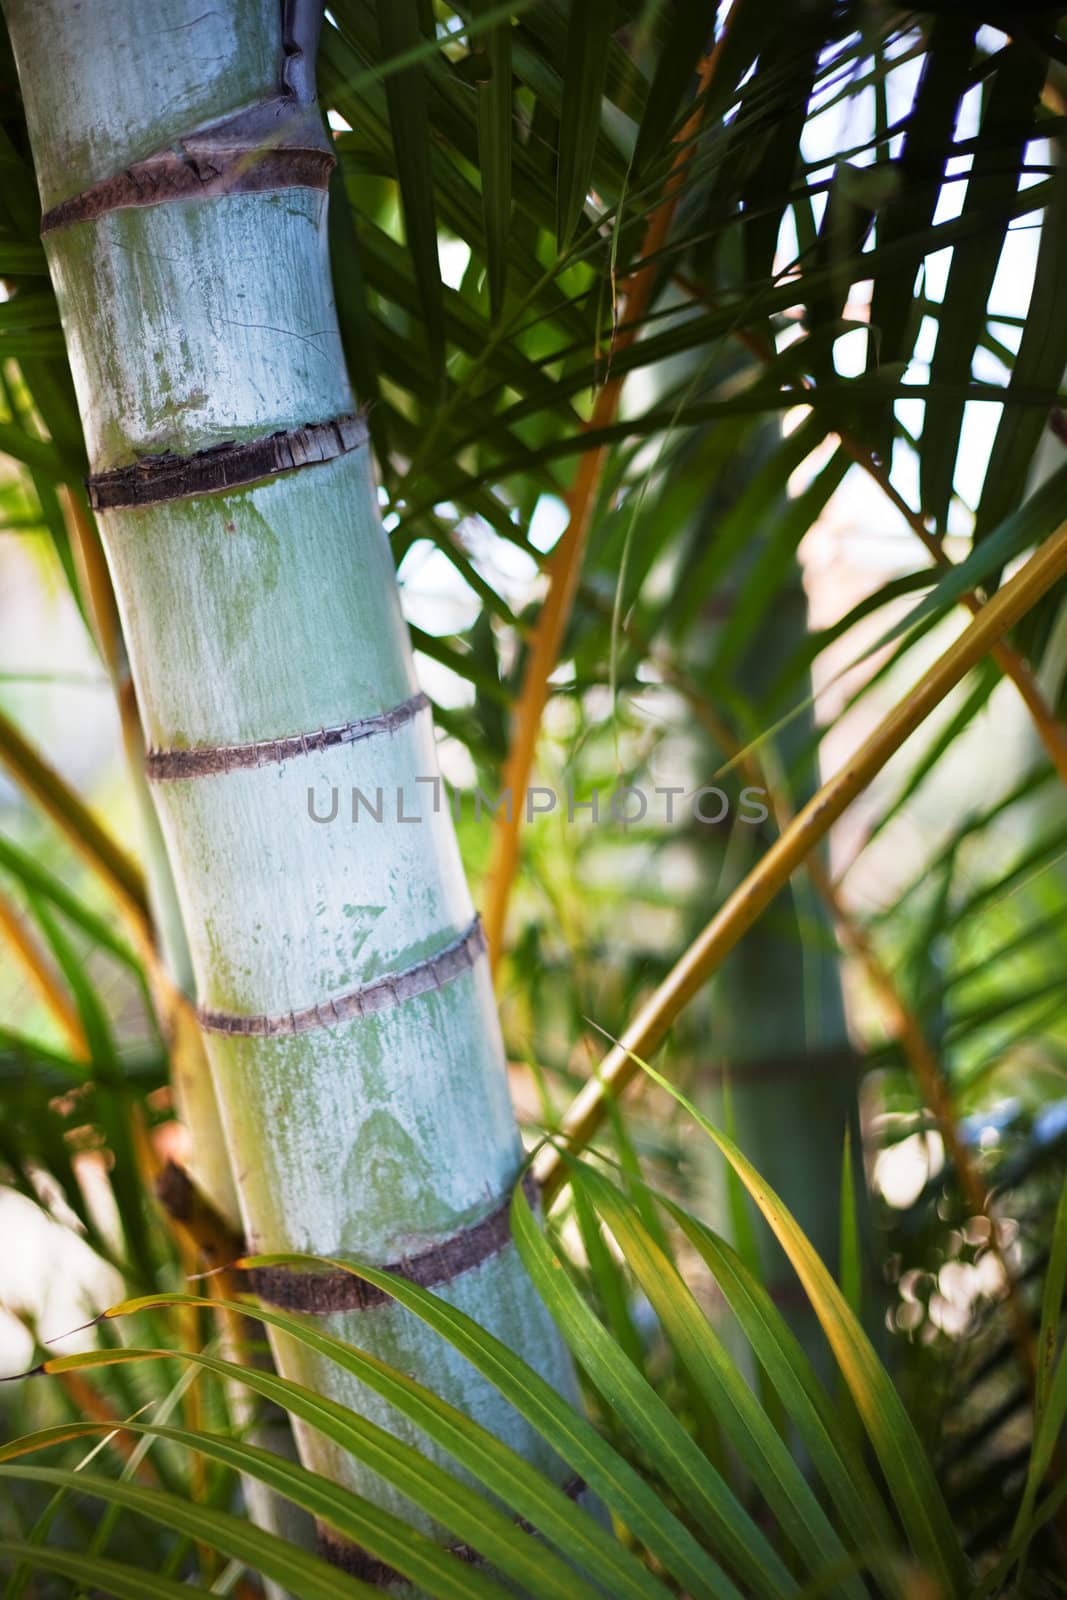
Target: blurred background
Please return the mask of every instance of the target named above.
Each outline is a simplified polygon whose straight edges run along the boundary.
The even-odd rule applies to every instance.
[[[1057,257],[1063,236],[1063,41],[1047,13],[1011,34],[976,15],[867,6],[799,9],[814,32],[780,49],[758,40],[728,102],[696,137],[641,338],[630,347],[569,624],[549,686],[532,780],[588,802],[594,790],[721,787],[731,804],[716,824],[654,806],[633,824],[557,809],[525,826],[498,985],[515,1100],[531,1146],[559,1117],[635,1010],[798,807],[836,770],[970,621],[953,595],[914,617],[941,564],[962,562],[1010,529],[979,581],[991,592],[1046,531],[1013,525],[1014,508],[1064,464],[1059,376],[1067,359],[1067,287]],[[850,1263],[856,1303],[898,1379],[972,1551],[993,1551],[1014,1516],[1030,1443],[1030,1396],[1019,1332],[1035,1326],[1067,1147],[1067,804],[1034,718],[999,665],[988,660],[971,672],[834,827],[817,880],[801,872],[674,1026],[658,1064],[780,1188],[832,1267]],[[477,903],[483,904],[494,829],[472,796],[499,794],[529,641],[572,510],[573,450],[612,369],[613,310],[694,103],[681,97],[642,166],[634,149],[676,9],[626,4],[613,15],[580,214],[562,245],[553,226],[551,181],[568,68],[561,7],[519,12],[511,30],[515,160],[505,238],[483,222],[476,162],[485,52],[459,8],[435,6],[436,51],[385,77],[371,8],[352,4],[328,12],[321,77],[339,161],[331,236],[338,303],[356,390],[368,405],[384,513]],[[132,1134],[161,1158],[188,1156],[168,1080],[168,1049],[105,878],[78,842],[73,795],[124,851],[150,870],[143,795],[131,775],[128,677],[101,641],[78,488],[16,453],[0,457],[0,712],[49,769],[42,779],[5,731],[0,749],[0,1366],[7,1373],[96,1337],[72,1330],[123,1292],[116,1157],[100,1086],[138,1108]],[[611,1119],[601,1145],[760,1254],[769,1287],[819,1361],[818,1335],[787,1268],[691,1122],[665,1094],[648,1086]],[[64,363],[46,278],[13,271],[0,291],[0,402],[7,430],[55,441],[36,374]],[[1062,590],[1049,595],[1013,638],[1062,727],[1067,638]],[[624,1313],[664,1394],[684,1390],[647,1301],[637,1292]],[[606,1293],[579,1219],[567,1217],[563,1238],[593,1298]],[[31,184],[9,69],[4,159]],[[686,1276],[713,1317],[726,1320],[705,1263],[682,1247]],[[848,1234],[846,1128],[860,1180],[854,1253]],[[421,150],[432,178],[419,215],[404,176]],[[746,784],[768,793],[766,822],[738,820]],[[424,126],[401,120],[402,96],[421,96]],[[1024,413],[1003,401],[1013,383],[1033,393]]]

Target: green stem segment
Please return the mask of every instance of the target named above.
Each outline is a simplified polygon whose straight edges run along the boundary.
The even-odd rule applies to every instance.
[[[567,1394],[574,1389],[566,1354],[509,1241],[486,1224],[514,1184],[522,1160],[489,979],[447,809],[439,800],[433,729],[419,692],[362,428],[353,412],[326,260],[326,181],[332,160],[311,89],[314,17],[273,0],[175,0],[163,10],[131,0],[4,0],[31,131],[45,216],[44,230],[92,467],[92,487],[120,607],[150,753],[148,767],[185,918],[213,1073],[251,1250],[355,1254],[371,1262],[447,1261],[434,1287],[497,1334]],[[566,1470],[518,1415],[426,1326],[387,1302],[322,1312],[332,1329],[447,1396],[562,1481]],[[356,1381],[279,1336],[274,1347],[280,1370],[407,1435],[411,1427]],[[308,1429],[299,1438],[304,1460],[415,1520],[412,1506]]]

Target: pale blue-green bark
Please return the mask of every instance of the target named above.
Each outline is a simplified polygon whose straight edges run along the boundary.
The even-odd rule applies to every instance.
[[[100,514],[150,748],[181,751],[297,736],[375,716],[411,698],[417,683],[366,449],[239,489]],[[436,954],[469,928],[473,913],[447,811],[433,809],[434,743],[425,709],[388,733],[238,770],[160,781],[154,787],[189,937],[201,1006],[255,1017],[314,1007]],[[133,205],[66,225],[46,237],[94,474],[167,450],[182,455],[335,418],[353,410],[337,327],[326,255],[325,193],[310,187]],[[380,1263],[418,1252],[496,1209],[522,1163],[485,959],[439,988],[364,1018],[280,1038],[207,1036],[248,1239],[254,1248],[358,1253]],[[217,119],[278,93],[282,44],[277,0],[175,0],[164,9],[130,0],[5,0],[46,208]],[[561,1479],[563,1467],[493,1389],[415,1320],[391,1304],[330,1318],[331,1328],[428,1383]],[[510,1246],[441,1290],[514,1347],[567,1395],[574,1383],[563,1347]],[[365,1410],[404,1434],[410,1430],[357,1385],[278,1340],[280,1369]],[[308,1430],[300,1439],[305,1460],[392,1504],[392,1491]],[[348,821],[351,787],[386,796],[383,823]],[[323,810],[334,787],[342,798],[336,822],[317,823],[308,812],[309,788]],[[396,788],[426,815],[417,825],[396,820]]]

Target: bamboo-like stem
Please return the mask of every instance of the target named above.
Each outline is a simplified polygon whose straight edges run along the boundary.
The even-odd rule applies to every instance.
[[[632,1056],[646,1056],[660,1046],[677,1016],[842,814],[908,738],[1001,637],[1067,572],[1067,523],[1051,536],[982,609],[962,636],[927,671],[906,698],[891,711],[851,758],[819,789],[730,896],[647,1001],[602,1062],[595,1077],[584,1086],[561,1121],[561,1136],[574,1148],[582,1148],[593,1138],[605,1115],[609,1097],[620,1095],[639,1070]],[[548,1200],[567,1182],[566,1163],[555,1149],[543,1149],[535,1169]]]
[[[158,822],[144,774],[145,745],[135,687],[129,671],[119,611],[99,534],[83,492],[69,488],[66,496],[68,534],[87,601],[95,642],[112,680],[128,770],[138,804],[147,870],[147,891],[156,943],[161,957],[176,987],[190,993],[193,982],[188,947],[181,921],[175,889]]]
[[[147,889],[153,915],[149,941],[143,947],[153,1000],[170,1053],[171,1077],[179,1117],[188,1130],[192,1147],[191,1169],[195,1180],[236,1230],[239,1207],[209,1065],[189,997],[193,984],[189,952],[159,823],[144,775],[145,746],[135,688],[129,673],[118,608],[99,535],[83,492],[69,488],[67,495],[67,525],[97,645],[114,687],[129,777],[138,802],[147,871]]]
[[[172,1],[162,50],[156,15],[133,0],[5,0],[45,214],[44,234],[92,468],[91,493],[115,588],[149,755],[148,766],[191,948],[201,1017],[250,1250],[433,1262],[438,1290],[519,1352],[561,1392],[577,1397],[567,1351],[499,1221],[523,1164],[488,971],[448,811],[419,786],[439,782],[427,700],[420,694],[360,419],[345,369],[326,255],[326,185],[332,157],[312,88],[317,7],[266,0]],[[324,1303],[298,1273],[268,1290],[453,1401],[561,1482],[567,1468],[535,1431],[439,1337],[393,1304]],[[279,1370],[446,1459],[387,1404],[322,1357],[272,1335]],[[446,1538],[383,1479],[306,1427],[297,1439],[304,1462]],[[377,816],[357,829],[348,798],[357,787]],[[124,63],[144,56],[153,74],[128,74]]]
[[[125,674],[116,689],[128,770],[141,816],[155,937],[144,953],[153,1005],[168,1049],[171,1083],[178,1117],[188,1132],[191,1145],[190,1174],[233,1231],[239,1227],[239,1203],[210,1067],[191,996],[194,986],[190,956],[156,811],[144,776],[145,746],[133,681]]]
[[[64,988],[43,950],[9,899],[0,892],[0,930],[38,995],[65,1037],[75,1058],[83,1062],[88,1059],[89,1049],[83,1026],[70,996]]]
[[[524,800],[549,692],[549,680],[556,667],[576,594],[584,549],[594,512],[609,448],[602,445],[587,450],[580,456],[575,481],[565,496],[568,522],[545,568],[549,587],[529,643],[522,684],[513,715],[513,729],[503,777],[504,791],[512,793],[512,804],[496,813],[486,880],[484,918],[491,965],[495,972],[502,952],[508,908],[519,861],[520,832],[525,811]],[[611,374],[612,359],[635,342],[661,275],[660,255],[667,237],[704,113],[699,109],[689,118],[677,138],[678,150],[665,183],[663,198],[649,216],[637,266],[624,288],[607,361],[607,375],[597,394],[586,431],[594,433],[610,425],[616,417],[625,379],[623,374]],[[702,96],[711,84],[726,36],[725,31],[700,67],[699,92]]]

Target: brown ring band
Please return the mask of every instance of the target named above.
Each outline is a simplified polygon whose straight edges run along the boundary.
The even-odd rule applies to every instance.
[[[90,476],[86,481],[90,503],[95,511],[132,509],[189,497],[224,492],[309,465],[326,463],[367,444],[369,431],[364,417],[355,413],[243,441],[228,441],[184,457],[171,452],[146,456],[131,464]]]
[[[391,734],[430,706],[428,696],[420,692],[389,710],[344,724],[280,738],[223,746],[203,746],[186,749],[156,749],[149,751],[145,759],[145,773],[150,782],[171,781],[217,775],[236,770],[248,770],[353,743],[381,734]]]
[[[343,1270],[308,1271],[274,1267],[249,1269],[252,1289],[261,1300],[280,1309],[318,1315],[368,1310],[390,1303],[393,1297],[385,1290]],[[426,1289],[441,1286],[489,1260],[511,1243],[510,1210],[513,1196],[509,1193],[489,1214],[473,1224],[415,1254],[377,1269],[397,1276]],[[531,1207],[537,1204],[538,1190],[533,1176],[527,1172],[521,1184]]]
[[[439,988],[471,969],[486,949],[486,941],[480,918],[476,915],[467,929],[436,953],[397,972],[384,976],[345,994],[308,1007],[274,1015],[249,1015],[199,1008],[197,1015],[204,1031],[232,1036],[267,1037],[289,1036],[362,1018]]]
[[[41,217],[41,236],[124,209],[141,208],[175,201],[211,199],[238,193],[250,193],[292,188],[326,189],[336,157],[326,148],[281,145],[266,149],[234,145],[209,150],[199,157],[164,150],[50,207]]]

